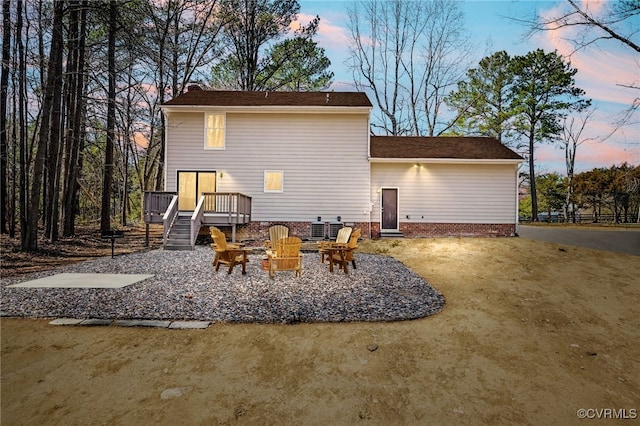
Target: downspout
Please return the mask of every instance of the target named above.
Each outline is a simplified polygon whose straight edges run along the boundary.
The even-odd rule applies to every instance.
[[[372,192],[372,168],[371,163],[370,140],[371,135],[370,128],[370,113],[371,109],[369,109],[367,120],[367,157],[369,172],[369,191],[368,214],[368,238],[371,239],[372,237],[372,229],[371,225],[372,217],[373,205],[371,196]]]
[[[518,184],[519,171],[522,163],[518,163],[516,164],[515,173],[515,190],[516,188],[515,195],[516,200],[515,205],[515,235],[518,236],[519,234],[519,182]]]
[[[167,142],[168,138],[168,132],[169,126],[168,124],[169,118],[164,109],[161,109],[162,113],[164,116],[164,124],[165,128],[163,132],[164,157],[164,166],[163,175],[164,173],[163,182],[163,187],[165,191],[167,190],[168,164],[168,151],[167,153],[168,146]],[[176,186],[176,192],[178,189]]]

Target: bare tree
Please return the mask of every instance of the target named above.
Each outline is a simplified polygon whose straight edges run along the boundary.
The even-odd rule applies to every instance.
[[[64,43],[64,25],[62,25],[60,37],[60,51],[50,58],[49,72],[53,72],[56,76],[53,82],[51,103],[48,110],[44,110],[43,114],[49,114],[49,127],[44,179],[43,215],[45,230],[45,236],[52,241],[56,241],[58,237],[58,229],[60,189],[61,153],[62,107],[63,81]],[[57,0],[63,3],[63,11],[67,10],[63,0]]]
[[[144,25],[139,27],[143,47],[141,54],[150,65],[153,72],[153,84],[157,91],[157,100],[149,98],[151,111],[150,123],[160,134],[150,134],[148,152],[149,157],[145,163],[143,173],[143,189],[154,189],[162,187],[164,158],[164,118],[159,111],[158,104],[162,104],[170,96],[176,96],[182,93],[191,80],[205,80],[203,69],[218,58],[224,45],[221,41],[219,35],[228,18],[218,13],[220,5],[218,0],[203,2],[199,0],[177,0],[157,4],[153,2],[145,2],[143,10],[148,18]],[[155,173],[155,179],[151,178],[151,173]],[[160,122],[156,125],[156,120],[157,115]]]
[[[605,12],[597,14],[590,11],[588,2],[583,2],[583,5],[578,5],[575,0],[566,0],[567,6],[560,15],[549,18],[537,17],[533,20],[523,21],[530,26],[530,34],[547,31],[560,31],[568,29],[578,29],[577,34],[568,40],[572,42],[576,51],[602,40],[615,40],[635,51],[640,53],[640,46],[632,39],[640,30],[633,18],[640,15],[640,3],[636,0],[620,0],[604,4]]]
[[[17,71],[16,73],[18,82],[17,87],[18,91],[17,98],[18,112],[17,124],[14,128],[18,133],[17,141],[19,153],[19,208],[21,236],[21,244],[23,248],[26,247],[27,209],[28,211],[28,175],[27,156],[26,107],[27,103],[26,96],[26,59],[24,42],[22,37],[23,25],[23,4],[21,0],[16,1],[16,41]]]
[[[569,221],[569,212],[570,210],[573,222],[575,222],[575,206],[573,194],[574,188],[575,163],[577,148],[584,143],[588,141],[594,141],[598,138],[591,138],[583,137],[583,132],[590,121],[595,111],[591,108],[584,111],[577,116],[569,116],[563,118],[562,133],[560,140],[562,148],[565,152],[565,161],[567,177],[567,191],[564,206],[563,206],[565,221]]]
[[[85,103],[84,95],[85,85],[85,58],[88,0],[77,1],[70,4],[69,45],[69,57],[67,63],[67,73],[68,79],[65,92],[66,100],[66,126],[64,148],[62,204],[62,209],[63,236],[72,236],[75,231],[75,220],[77,212],[78,194],[78,180],[81,169],[81,153],[83,146],[83,134],[82,127],[84,123]]]
[[[379,111],[375,111],[371,126],[387,134],[438,135],[450,128],[455,120],[444,120],[442,112],[445,94],[463,77],[470,51],[468,39],[460,24],[463,16],[459,3],[449,0],[435,0],[429,2],[366,0],[349,4],[348,10],[351,39],[351,65],[356,87],[371,94]]]
[[[29,196],[26,225],[22,231],[24,235],[21,248],[26,251],[33,251],[38,249],[38,228],[40,205],[48,144],[51,136],[51,118],[49,113],[53,107],[56,88],[60,87],[59,81],[63,78],[60,72],[62,61],[63,39],[62,33],[63,29],[63,20],[64,4],[63,0],[58,0],[54,2],[53,15],[53,28],[46,82],[44,89],[44,98],[35,160],[33,171],[33,178]]]
[[[426,129],[420,127],[419,123],[415,123],[417,134],[427,134],[431,136],[444,133],[454,125],[455,118],[443,121],[442,110],[445,96],[464,76],[471,54],[469,40],[461,23],[465,19],[458,3],[445,0],[435,0],[437,1],[426,2],[429,19],[427,23],[428,29],[428,36],[422,48],[416,53],[425,59],[425,70],[420,80],[424,81],[421,100],[424,109],[423,113],[426,123]]]
[[[406,73],[402,66],[402,57],[407,50],[410,42],[410,29],[407,20],[409,15],[407,3],[396,1],[391,2],[371,0],[364,2],[354,2],[348,7],[349,27],[351,34],[351,65],[357,89],[371,93],[381,114],[372,121],[371,126],[389,135],[399,135],[407,132],[407,112],[403,105],[404,100],[401,94],[401,81],[406,80]],[[416,31],[415,36],[419,35],[420,31]],[[412,29],[418,30],[419,26]]]
[[[605,43],[612,42],[638,53],[640,52],[640,44],[636,41],[640,31],[640,27],[637,23],[640,15],[640,2],[636,0],[619,0],[608,2],[600,2],[597,9],[590,8],[590,2],[579,3],[575,0],[566,0],[566,4],[557,15],[547,18],[540,16],[527,20],[518,20],[530,28],[529,35],[544,32],[555,32],[560,34],[571,43],[574,49],[572,53]],[[640,96],[636,95],[634,99],[613,124],[614,128],[610,136],[625,126],[638,124],[633,122],[635,113],[640,107]],[[640,90],[639,81],[635,80],[616,84],[618,86],[634,90]],[[640,67],[637,57],[635,58],[636,68]]]
[[[116,67],[115,63],[116,43],[116,37],[118,21],[118,9],[117,0],[110,0],[109,4],[108,33],[108,60],[107,71],[108,83],[107,98],[108,106],[107,110],[106,139],[104,163],[104,169],[101,205],[101,230],[103,231],[111,229],[110,212],[111,199],[113,176],[113,153],[115,141],[116,111]]]

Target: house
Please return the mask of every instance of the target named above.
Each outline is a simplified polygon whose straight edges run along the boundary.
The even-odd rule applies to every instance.
[[[201,226],[228,226],[235,240],[236,234],[253,239],[264,239],[273,223],[285,224],[298,236],[309,239],[331,237],[344,225],[361,228],[364,236],[514,235],[517,219],[517,170],[522,158],[492,138],[418,138],[370,136],[369,118],[372,106],[366,94],[357,92],[263,92],[205,91],[192,86],[188,91],[162,105],[165,121],[165,193],[145,193],[145,221],[165,223],[165,248],[183,238],[176,248],[192,248]]]
[[[370,136],[371,199],[374,203],[371,217],[372,235],[397,232],[411,236],[515,236],[518,213],[518,166],[524,159],[492,137],[408,137]]]

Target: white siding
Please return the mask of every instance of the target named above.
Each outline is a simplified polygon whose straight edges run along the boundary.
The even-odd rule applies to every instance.
[[[228,113],[226,117],[226,150],[204,150],[204,112],[184,113],[171,112],[167,117],[167,147],[166,190],[175,190],[177,170],[214,170],[218,172],[217,192],[238,192],[252,196],[253,221],[315,221],[317,216],[322,216],[324,221],[334,221],[339,214],[344,222],[367,221],[369,201],[368,114],[266,113]],[[284,174],[284,193],[263,193],[264,170],[282,170]]]
[[[378,188],[385,187],[399,187],[399,217],[401,222],[513,224],[516,216],[516,165],[444,164],[423,164],[419,167],[409,164],[376,163],[371,165],[371,195],[373,203],[372,222],[379,222],[381,197]]]

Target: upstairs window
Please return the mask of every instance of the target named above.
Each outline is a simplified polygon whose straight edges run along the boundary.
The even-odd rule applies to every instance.
[[[264,193],[270,192],[281,193],[283,192],[283,171],[272,171],[268,170],[264,172]]]
[[[221,113],[206,113],[205,118],[205,149],[225,149],[225,115]]]

